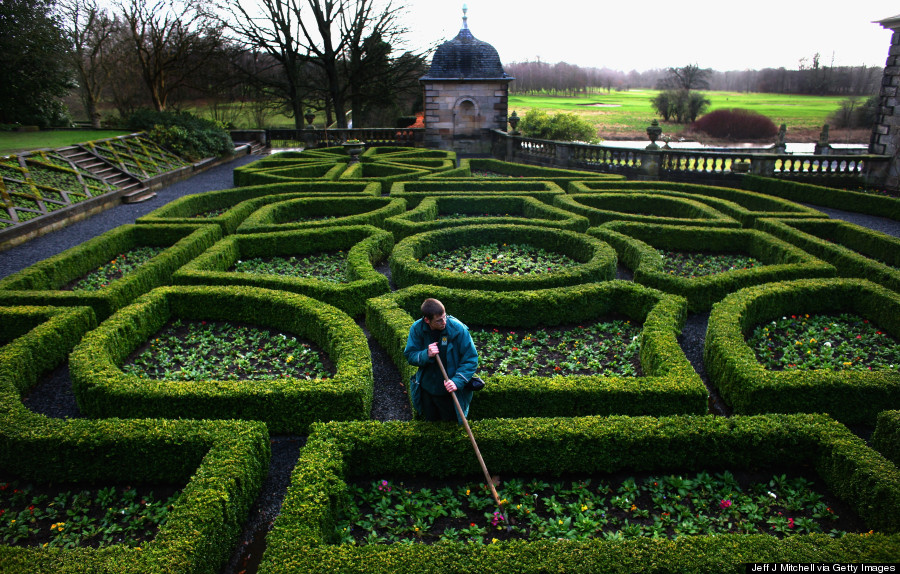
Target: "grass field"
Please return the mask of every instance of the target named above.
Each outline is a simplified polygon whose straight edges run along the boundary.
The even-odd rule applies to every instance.
[[[0,131],[0,156],[13,154],[23,151],[48,148],[53,149],[89,141],[119,136],[129,132],[117,130],[50,130],[34,132],[12,132]]]
[[[556,111],[575,112],[591,121],[597,126],[601,136],[607,139],[645,138],[645,129],[653,119],[659,119],[649,103],[658,92],[654,90],[632,90],[624,92],[596,93],[579,97],[512,95],[509,99],[510,114],[515,110],[520,117],[531,108],[541,108],[551,113]],[[811,132],[817,134],[831,113],[838,109],[843,97],[834,97],[704,91],[711,104],[708,111],[724,108],[744,108],[766,115],[777,125],[787,124],[788,136],[803,134],[806,140]],[[675,135],[683,130],[686,126],[675,124],[663,124],[664,134]]]

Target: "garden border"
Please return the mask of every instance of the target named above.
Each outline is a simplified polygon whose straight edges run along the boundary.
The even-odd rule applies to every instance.
[[[693,199],[664,195],[654,195],[650,193],[640,193],[631,191],[618,193],[611,192],[565,195],[555,197],[552,205],[588,218],[592,226],[598,226],[613,221],[666,224],[699,227],[741,227],[740,222],[704,203]],[[636,210],[645,209],[652,206],[675,215],[671,216],[645,214],[640,211],[616,211],[616,209],[632,208]],[[589,204],[596,202],[608,203],[603,207]]]
[[[406,201],[400,198],[378,197],[347,197],[335,196],[314,198],[294,198],[265,205],[246,218],[235,231],[240,234],[251,233],[255,234],[286,231],[318,229],[356,225],[370,225],[383,228],[386,219],[406,212]],[[335,215],[335,219],[327,220],[297,221],[291,220],[308,214],[317,215]],[[356,211],[360,205],[369,211]],[[278,221],[288,220],[283,223]]]

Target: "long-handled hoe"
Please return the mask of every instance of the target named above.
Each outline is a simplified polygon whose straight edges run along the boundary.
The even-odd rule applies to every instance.
[[[506,527],[507,532],[511,531],[510,525],[506,514],[504,514],[502,505],[495,487],[494,482],[489,473],[481,454],[472,431],[464,414],[455,392],[450,392],[458,414],[468,435],[489,487],[495,501],[497,505],[498,511]],[[443,365],[439,355],[434,355],[445,381],[450,379]]]

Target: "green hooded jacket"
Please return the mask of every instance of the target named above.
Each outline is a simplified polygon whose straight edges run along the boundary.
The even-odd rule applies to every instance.
[[[470,335],[467,326],[453,316],[447,315],[447,323],[438,340],[439,346],[446,354],[445,368],[450,378],[458,388],[456,394],[465,415],[467,415],[472,398],[473,391],[465,388],[467,382],[471,379],[478,367],[478,354]],[[420,367],[410,382],[410,395],[416,412],[421,412],[420,393],[420,386],[433,395],[444,395],[449,394],[443,384],[443,377],[434,357],[428,357],[427,348],[433,341],[431,327],[422,319],[417,319],[410,328],[404,354],[409,364]]]

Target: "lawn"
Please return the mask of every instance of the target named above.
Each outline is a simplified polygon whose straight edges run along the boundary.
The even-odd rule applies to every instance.
[[[119,130],[49,130],[48,131],[26,132],[14,132],[0,131],[0,156],[13,154],[24,151],[39,149],[54,149],[84,142],[114,137],[129,133],[130,132]]]

